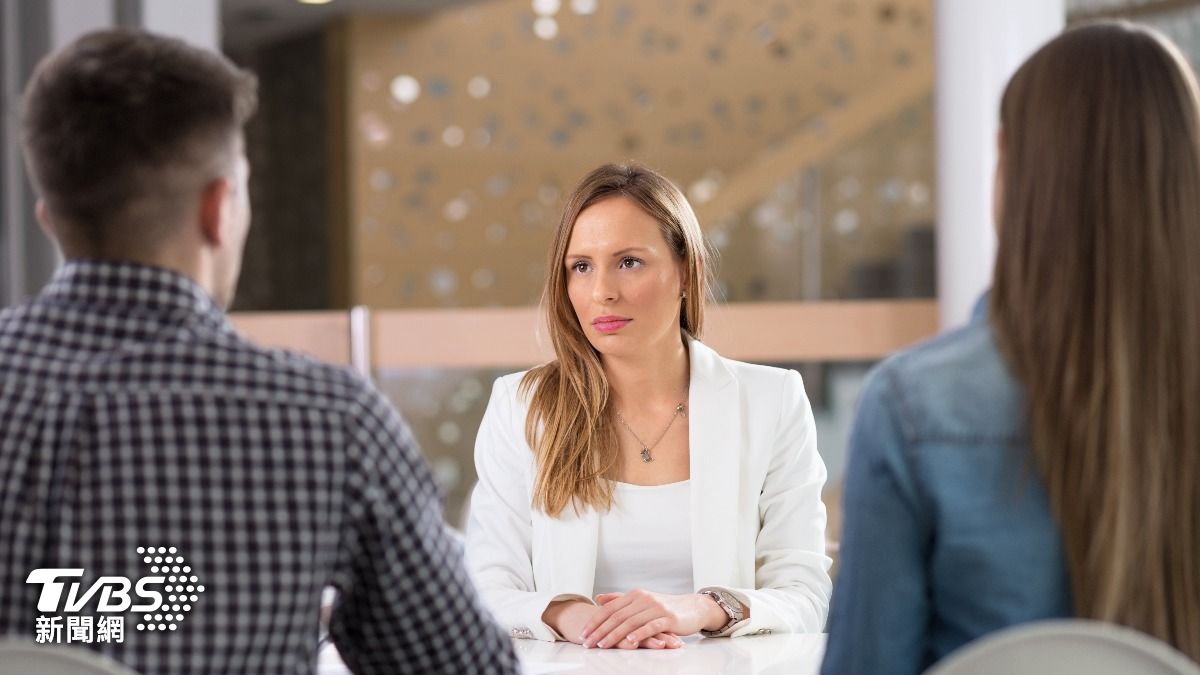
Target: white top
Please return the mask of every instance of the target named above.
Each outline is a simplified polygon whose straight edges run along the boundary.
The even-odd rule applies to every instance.
[[[600,516],[594,586],[594,593],[627,592],[636,588],[667,594],[694,593],[690,512],[690,480],[665,485],[645,486],[616,482],[612,509]]]

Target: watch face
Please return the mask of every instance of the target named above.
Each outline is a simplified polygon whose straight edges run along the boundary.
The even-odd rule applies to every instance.
[[[734,597],[726,592],[716,591],[718,602],[732,621],[739,621],[744,617],[744,612],[741,603]]]
[[[711,589],[703,592],[712,598],[729,619],[728,623],[719,630],[723,630],[740,619],[740,603],[735,602],[729,602],[732,598],[726,593],[716,590]]]

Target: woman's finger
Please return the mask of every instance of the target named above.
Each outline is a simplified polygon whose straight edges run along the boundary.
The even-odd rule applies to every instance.
[[[635,621],[630,621],[636,626],[636,619],[642,616],[647,616],[651,618],[640,627],[636,627],[628,633],[624,640],[632,644],[638,644],[644,640],[652,638],[662,633],[669,627],[670,619],[666,617],[648,612],[633,618]]]
[[[606,604],[601,605],[600,609],[585,625],[580,636],[581,643],[588,647],[592,646],[589,639],[596,630],[599,627],[609,620],[614,613],[629,605],[632,601],[632,595],[625,594],[620,597],[610,601]]]
[[[612,646],[613,649],[626,650],[636,650],[643,647],[643,643],[633,643],[625,640],[621,640]],[[658,649],[656,647],[649,645],[649,639],[646,642],[645,648],[650,649]]]
[[[646,649],[657,649],[664,650],[681,648],[683,645],[682,641],[672,633],[664,632],[646,639],[639,643],[636,647]],[[626,649],[627,641],[622,641],[620,647]]]
[[[584,647],[599,646],[605,647],[610,646],[627,633],[623,633],[615,639],[609,640],[607,644],[600,645],[615,629],[630,617],[647,609],[639,603],[630,603],[612,612],[606,620],[589,633],[584,643]],[[611,606],[620,601],[615,601],[608,606]]]
[[[656,638],[662,641],[665,649],[677,649],[683,647],[683,642],[676,634],[669,632],[664,632],[657,635]]]
[[[626,641],[632,645],[637,645],[641,640],[661,632],[668,627],[662,620],[661,610],[651,607],[644,607],[637,604],[628,609],[623,617],[618,612],[610,621],[619,621],[605,634],[603,624],[593,636],[600,636],[596,643],[599,648],[606,648],[616,646],[619,642]],[[658,622],[652,630],[644,631],[640,638],[631,640],[627,639],[632,633],[652,622]]]

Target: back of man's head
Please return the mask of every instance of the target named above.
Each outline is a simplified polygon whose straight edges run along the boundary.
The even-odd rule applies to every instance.
[[[195,208],[207,183],[231,174],[241,148],[241,128],[256,108],[256,79],[218,54],[188,45],[181,41],[135,30],[117,29],[90,33],[41,61],[26,88],[22,121],[22,141],[29,170],[54,226],[54,234],[69,255],[104,256],[130,252],[130,248],[153,246],[170,237]]]

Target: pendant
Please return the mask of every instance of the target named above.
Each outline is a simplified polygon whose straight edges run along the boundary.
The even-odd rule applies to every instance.
[[[649,448],[642,447],[641,456],[643,463],[649,463],[652,459]]]

